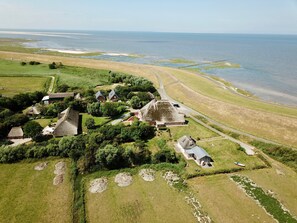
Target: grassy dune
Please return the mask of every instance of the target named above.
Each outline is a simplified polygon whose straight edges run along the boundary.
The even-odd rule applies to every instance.
[[[86,191],[86,204],[87,218],[88,222],[107,223],[111,222],[132,223],[136,222],[149,223],[157,223],[170,222],[174,223],[187,222],[195,222],[195,219],[192,213],[191,207],[185,202],[184,195],[169,187],[161,176],[157,176],[156,180],[152,182],[146,182],[140,177],[137,175],[133,177],[133,182],[130,186],[123,188],[119,187],[113,182],[113,178],[109,178],[107,190],[100,194],[92,194],[88,191]]]
[[[61,61],[63,64],[93,68],[123,72],[145,77],[151,80],[158,87],[158,79],[156,75],[160,75],[169,96],[180,101],[196,110],[201,112],[207,115],[211,118],[229,126],[233,127],[252,134],[288,145],[297,145],[297,139],[296,135],[297,129],[297,109],[263,102],[233,94],[207,79],[194,73],[188,71],[147,65],[134,64],[95,60],[40,55],[6,52],[0,52],[0,58],[5,59],[9,59],[13,58],[17,60],[37,60],[41,62]]]
[[[0,165],[0,189],[1,193],[0,200],[0,223],[15,222],[31,223],[36,222],[71,222],[72,218],[71,209],[72,196],[69,175],[67,175],[64,183],[58,186],[53,186],[54,170],[54,166],[59,160],[50,160],[49,165],[44,171],[35,171],[34,166],[39,163],[29,163],[7,164]]]

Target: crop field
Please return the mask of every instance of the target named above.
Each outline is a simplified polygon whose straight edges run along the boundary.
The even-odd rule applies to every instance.
[[[195,219],[192,213],[191,207],[186,202],[183,194],[170,187],[163,178],[159,174],[153,182],[145,182],[140,176],[136,175],[133,178],[133,183],[126,187],[118,187],[111,176],[108,180],[108,186],[106,191],[96,194],[92,194],[86,189],[86,209],[88,222],[105,223],[113,222],[114,223],[118,222],[123,223],[136,223],[140,222],[145,223],[156,223],[171,222],[175,223],[186,222],[195,222]]]
[[[43,91],[44,89],[45,84],[48,79],[49,78],[43,77],[6,77],[0,76],[0,94],[4,95],[9,97],[19,93],[23,93],[37,91]]]
[[[235,183],[231,181],[227,175],[216,175],[212,176],[194,178],[188,181],[189,185],[194,191],[197,197],[204,209],[210,216],[215,222],[230,223],[236,222],[247,223],[255,222],[254,223],[262,222],[271,223],[275,222],[256,202],[250,198],[240,189],[239,189]]]
[[[71,208],[72,196],[69,174],[67,173],[63,183],[57,186],[53,186],[54,170],[54,165],[60,160],[48,160],[48,165],[43,171],[35,171],[33,167],[39,163],[0,164],[0,189],[1,193],[0,200],[0,223],[15,222],[33,223],[36,222],[71,222],[72,220]],[[67,161],[67,168],[71,164]]]

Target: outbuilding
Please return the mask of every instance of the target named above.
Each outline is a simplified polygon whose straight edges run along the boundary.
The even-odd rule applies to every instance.
[[[10,139],[23,139],[24,135],[22,128],[20,126],[18,127],[12,127],[9,133],[7,138]]]

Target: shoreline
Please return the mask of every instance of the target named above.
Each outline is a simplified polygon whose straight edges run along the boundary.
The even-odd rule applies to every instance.
[[[72,56],[100,60],[126,62],[137,64],[146,64],[170,67],[186,67],[190,65],[195,65],[196,61],[189,60],[185,58],[171,58],[155,61],[148,56],[140,55],[131,53],[131,54],[123,52],[102,52],[100,51],[96,52],[88,50],[65,48],[47,48],[46,46],[39,48],[34,48],[34,44],[32,45],[29,43],[33,40],[28,40],[24,43],[21,43],[21,47],[29,51],[25,53],[35,52],[34,53],[62,56]],[[245,96],[254,96],[268,103],[277,104],[292,107],[297,106],[297,98],[293,96],[295,95],[283,93],[281,89],[277,89],[263,88],[259,85],[254,86],[250,84],[246,87],[243,86],[246,82],[238,82],[238,83],[230,78],[223,78],[218,74],[213,74],[210,68],[219,69],[233,69],[240,68],[241,66],[230,61],[223,61],[208,61],[207,67],[197,68],[201,74],[201,72],[209,76],[216,76],[217,79],[223,79],[232,84],[234,92],[236,92]],[[80,33],[54,32],[34,32],[32,33],[57,34],[67,34],[80,35]],[[3,32],[21,34],[22,32],[2,31]],[[29,35],[32,32],[24,32]],[[158,61],[165,63],[157,64]],[[200,62],[196,64],[205,64]],[[206,71],[202,69],[207,68]],[[16,52],[13,49],[12,52]],[[274,93],[278,91],[278,94]]]

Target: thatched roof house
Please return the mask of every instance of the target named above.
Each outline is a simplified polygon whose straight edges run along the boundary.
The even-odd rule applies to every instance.
[[[9,133],[7,137],[9,139],[21,139],[25,136],[24,135],[23,131],[21,127],[12,127],[12,128]]]
[[[98,91],[95,95],[96,100],[100,102],[105,102],[105,100],[106,100],[104,95],[103,95],[101,91]]]
[[[190,136],[182,136],[178,141],[178,145],[181,151],[186,158],[187,159],[193,159],[200,165],[204,167],[204,166],[208,166],[208,167],[212,166],[212,162],[214,162],[214,161],[208,153],[202,148],[196,145],[196,141]]]
[[[181,125],[185,124],[185,121],[184,114],[180,114],[174,106],[167,100],[158,100],[154,99],[146,105],[141,109],[140,108],[139,117],[141,121],[145,121],[155,125],[158,127],[170,125]]]
[[[56,136],[65,136],[76,135],[78,134],[79,116],[79,112],[74,110],[70,107],[60,113],[58,122],[57,123],[53,132],[53,135]]]
[[[68,92],[64,93],[65,92],[61,93],[54,93],[48,94],[48,95],[43,97],[42,101],[44,104],[48,104],[52,103],[56,101],[60,101],[65,99],[63,98],[70,97],[74,97],[74,92]]]

